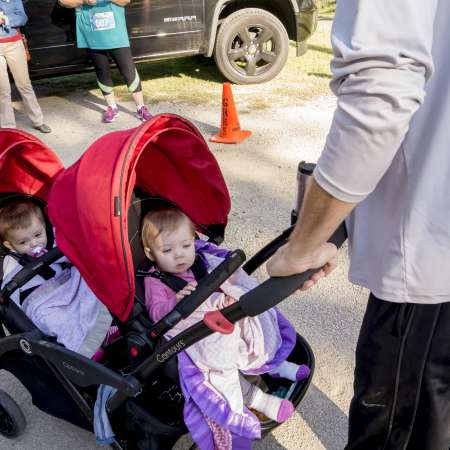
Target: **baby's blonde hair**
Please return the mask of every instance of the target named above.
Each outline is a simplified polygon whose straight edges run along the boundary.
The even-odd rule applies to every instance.
[[[187,223],[191,229],[193,236],[195,233],[195,225],[184,213],[175,207],[168,206],[156,209],[151,211],[146,214],[143,220],[141,235],[142,242],[145,248],[150,248],[152,244],[162,232],[171,232],[178,228],[183,223]]]
[[[44,217],[41,208],[35,202],[24,200],[20,200],[9,203],[0,209],[0,238],[2,241],[7,240],[8,233],[12,230],[26,228],[31,225],[32,218],[36,217],[43,223],[45,223]]]

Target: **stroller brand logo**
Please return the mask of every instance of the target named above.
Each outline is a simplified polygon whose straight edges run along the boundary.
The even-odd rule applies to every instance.
[[[181,340],[164,352],[159,354],[156,356],[156,360],[161,363],[165,361],[171,357],[173,355],[177,353],[187,346],[186,345],[183,340],[182,338]]]
[[[64,361],[63,360],[62,364],[65,368],[76,373],[81,376],[84,376],[85,374],[85,372],[79,369]]]
[[[29,342],[24,339],[20,339],[19,342],[19,344],[23,352],[30,355],[32,354],[31,346]]]

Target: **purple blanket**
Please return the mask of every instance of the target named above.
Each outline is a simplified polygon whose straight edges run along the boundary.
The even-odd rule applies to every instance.
[[[260,423],[257,417],[245,407],[242,414],[238,414],[231,409],[226,401],[207,385],[204,374],[184,351],[178,357],[181,386],[185,399],[184,416],[185,422],[194,440],[201,450],[216,450],[213,433],[206,418],[207,416],[221,427],[230,431],[233,439],[232,449],[251,449],[251,442],[255,439],[260,439],[261,435]],[[284,316],[277,310],[278,322],[282,339],[282,343],[273,359],[258,369],[246,373],[265,373],[278,366],[287,358],[295,346],[296,338],[296,332]]]

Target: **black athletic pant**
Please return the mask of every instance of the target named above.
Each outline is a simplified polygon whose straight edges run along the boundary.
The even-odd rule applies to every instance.
[[[98,84],[103,94],[106,95],[113,93],[113,83],[111,75],[110,63],[108,56],[111,56],[125,80],[129,90],[131,93],[140,92],[142,89],[140,80],[132,56],[131,49],[127,47],[107,50],[99,50],[89,49],[89,54],[93,61],[96,73]]]
[[[345,450],[449,450],[450,446],[450,303],[445,303],[436,305],[400,304],[381,300],[371,295],[368,304],[357,345],[354,390],[354,397],[351,403],[349,419],[349,441]]]

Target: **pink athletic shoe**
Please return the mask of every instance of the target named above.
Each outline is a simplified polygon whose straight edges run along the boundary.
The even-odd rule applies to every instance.
[[[112,123],[119,114],[119,111],[117,107],[108,106],[104,113],[103,114],[103,119],[102,119],[104,123]]]
[[[153,116],[145,105],[144,105],[137,109],[137,110],[136,114],[139,119],[144,122],[150,120]]]
[[[279,411],[278,410],[277,421],[278,423],[282,423],[284,422],[291,417],[295,410],[295,409],[292,403],[288,400],[282,400]]]
[[[299,381],[306,379],[310,376],[311,370],[307,365],[299,365],[299,367],[296,374],[296,380]]]

